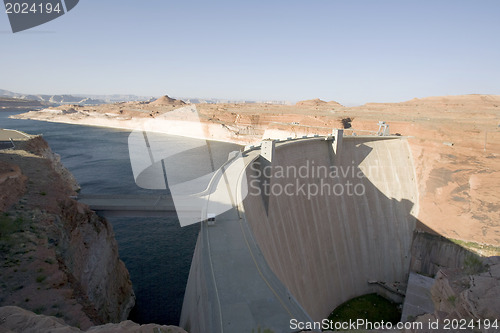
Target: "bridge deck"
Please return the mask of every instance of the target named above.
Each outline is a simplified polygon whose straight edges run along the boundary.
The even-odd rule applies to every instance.
[[[132,217],[152,217],[177,216],[176,210],[171,195],[81,195],[76,199],[80,202],[88,205],[90,209],[94,210],[100,215],[111,217],[117,216]],[[192,213],[200,216],[196,211]]]

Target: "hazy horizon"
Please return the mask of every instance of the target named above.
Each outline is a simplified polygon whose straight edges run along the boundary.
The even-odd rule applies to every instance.
[[[6,52],[1,53],[4,67],[0,80],[0,87],[15,92],[30,94],[119,95],[159,96],[164,95],[208,99],[297,101],[318,98],[347,105],[359,105],[369,102],[400,102],[422,97],[471,94],[500,94],[499,75],[500,46],[496,42],[500,24],[496,17],[500,7],[499,1],[422,1],[415,3],[396,1],[312,1],[305,3],[300,1],[235,3],[228,1],[201,2],[191,1],[178,3],[162,2],[151,4],[129,0],[100,2],[82,1],[70,12],[55,20],[28,31],[12,34],[5,12],[0,14],[0,38]]]
[[[70,93],[26,93],[0,88],[0,90],[8,91],[12,93],[37,96],[42,95],[54,96],[63,95],[67,95],[76,97],[97,98],[101,97],[102,98],[114,96],[132,96],[142,98],[142,100],[153,98],[159,98],[166,95],[172,98],[186,100],[190,100],[194,99],[211,101],[216,100],[224,101],[225,100],[239,102],[278,102],[294,104],[301,101],[319,99],[321,98],[315,97],[308,98],[301,100],[277,100],[255,99],[236,99],[224,97],[218,97],[182,96],[175,96],[167,94],[153,96],[155,95],[139,95],[131,93],[101,94],[92,94]],[[349,107],[361,106],[368,103],[397,103],[406,102],[416,98],[416,99],[420,99],[434,97],[445,97],[475,95],[483,95],[500,96],[500,94],[493,94],[471,93],[470,94],[452,95],[439,95],[414,97],[406,100],[388,101],[378,101],[376,102],[368,101],[364,103],[341,103],[337,100],[322,100],[328,102],[338,102],[343,105]]]

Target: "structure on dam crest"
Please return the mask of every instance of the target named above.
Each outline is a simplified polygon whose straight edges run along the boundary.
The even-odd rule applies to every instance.
[[[244,151],[244,170],[228,161],[222,168],[205,211],[210,214],[212,204],[230,203],[234,208],[217,217],[215,225],[209,226],[204,221],[196,246],[186,291],[180,325],[191,332],[249,332],[267,329],[277,332],[291,332],[290,319],[301,321],[321,321],[337,306],[353,297],[375,292],[400,301],[409,275],[411,245],[418,209],[418,196],[414,169],[410,149],[406,138],[391,136],[343,136],[341,131],[329,137],[318,137],[281,141],[264,141],[260,147],[253,147]]]

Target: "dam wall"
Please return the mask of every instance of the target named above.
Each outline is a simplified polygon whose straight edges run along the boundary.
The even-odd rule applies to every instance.
[[[213,283],[212,272],[207,244],[206,234],[202,230],[198,237],[193,257],[184,298],[183,306],[179,325],[189,332],[203,332],[212,331],[216,332],[221,331],[219,323],[220,311],[220,305],[218,305],[218,298]],[[202,228],[207,227],[202,224]]]
[[[325,319],[334,308],[351,298],[379,290],[377,286],[368,282],[394,283],[399,282],[406,283],[409,272],[412,242],[418,210],[418,195],[412,158],[407,139],[398,137],[345,137],[337,148],[335,141],[322,139],[296,140],[277,144],[271,160],[272,167],[266,178],[261,157],[254,159],[245,170],[250,191],[242,203],[246,218],[266,261],[274,273],[314,320]]]

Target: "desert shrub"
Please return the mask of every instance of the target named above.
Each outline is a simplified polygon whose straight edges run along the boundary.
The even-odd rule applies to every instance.
[[[464,270],[467,274],[471,275],[478,274],[484,272],[486,269],[478,255],[470,254],[465,257],[464,262]]]

